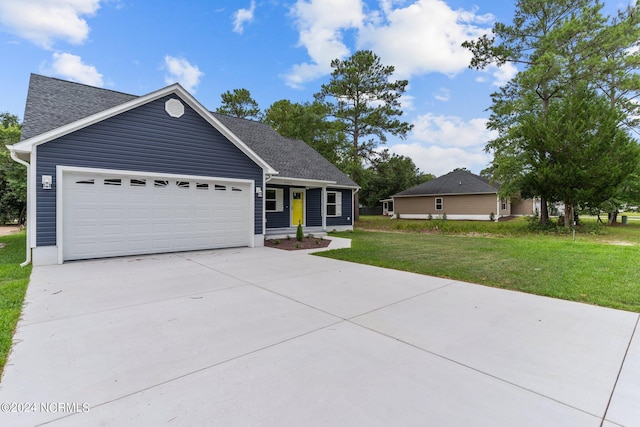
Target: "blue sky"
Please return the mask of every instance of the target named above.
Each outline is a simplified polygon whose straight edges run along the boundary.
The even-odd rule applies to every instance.
[[[415,125],[405,141],[391,138],[386,146],[393,152],[411,157],[421,171],[439,176],[457,167],[467,167],[478,174],[491,160],[482,148],[492,136],[485,128],[491,94],[518,71],[511,66],[477,71],[468,69],[470,54],[459,44],[488,32],[496,21],[511,22],[515,1],[494,0],[180,0],[0,0],[0,110],[23,116],[29,73],[36,73],[138,95],[143,95],[178,81],[210,110],[219,107],[221,93],[238,88],[247,88],[263,110],[276,101],[286,99],[296,102],[311,101],[331,72],[330,61],[335,58],[343,59],[360,49],[370,49],[380,56],[384,64],[396,66],[396,77],[410,80],[403,101],[403,119]],[[633,0],[606,1],[606,11],[611,12]]]

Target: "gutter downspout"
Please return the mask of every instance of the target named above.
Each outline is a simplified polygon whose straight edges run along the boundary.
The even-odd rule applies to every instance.
[[[14,150],[9,146],[7,146],[10,152],[10,157],[15,161],[20,164],[24,165],[27,169],[27,206],[30,201],[29,195],[30,191],[30,164],[23,160],[18,158]],[[28,206],[27,209],[27,227],[25,228],[26,234],[26,260],[19,265],[22,267],[24,267],[31,263],[31,250],[29,240],[29,229]]]
[[[358,207],[360,206],[355,206],[355,202],[354,204],[355,199],[355,195],[359,192],[360,188],[361,187],[357,187],[353,193],[352,196],[352,220],[352,227],[354,227],[355,223],[355,210],[360,208]]]

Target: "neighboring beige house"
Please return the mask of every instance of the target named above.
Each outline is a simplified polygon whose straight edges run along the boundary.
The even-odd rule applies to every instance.
[[[533,199],[501,199],[498,195],[499,183],[493,183],[488,179],[463,170],[455,170],[447,174],[396,194],[392,196],[394,217],[409,219],[427,219],[430,214],[433,219],[442,218],[445,214],[447,219],[454,220],[490,220],[493,215],[495,221],[501,217],[531,215],[535,213],[536,206]]]

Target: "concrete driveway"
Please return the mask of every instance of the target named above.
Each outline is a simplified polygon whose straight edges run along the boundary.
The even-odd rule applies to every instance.
[[[267,248],[209,251],[111,259],[34,268],[22,319],[15,336],[15,345],[0,386],[0,425],[107,426],[255,426],[640,426],[640,341],[637,314],[562,301],[449,280],[365,266]]]

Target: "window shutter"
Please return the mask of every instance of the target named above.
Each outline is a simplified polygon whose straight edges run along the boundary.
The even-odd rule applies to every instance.
[[[284,210],[283,203],[283,198],[284,200],[283,193],[283,189],[281,188],[277,188],[276,191],[276,211],[281,212]]]
[[[336,192],[336,198],[335,196],[336,202],[336,216],[342,216],[342,212],[341,208],[342,202],[342,193],[340,192]]]

